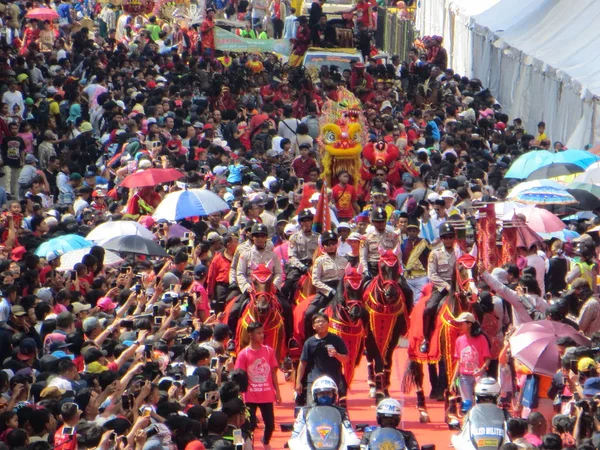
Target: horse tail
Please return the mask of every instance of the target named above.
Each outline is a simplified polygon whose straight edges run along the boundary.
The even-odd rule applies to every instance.
[[[422,387],[423,377],[423,369],[421,363],[415,360],[409,360],[406,365],[404,373],[402,377],[401,384],[401,389],[402,393],[407,394],[411,392],[413,388]]]

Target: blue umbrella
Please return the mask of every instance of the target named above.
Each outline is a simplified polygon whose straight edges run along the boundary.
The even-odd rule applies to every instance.
[[[215,212],[226,211],[230,209],[229,205],[216,194],[209,190],[205,189],[191,189],[187,190],[178,191],[169,194],[163,199],[154,212],[153,217],[156,220],[164,219],[170,221],[174,221],[197,216],[206,216]]]
[[[560,189],[549,186],[540,186],[536,187],[533,187],[522,192],[511,198],[511,200],[527,204],[546,205],[566,205],[578,203],[574,196],[569,193],[566,189]]]
[[[577,232],[569,229],[565,229],[559,231],[547,233],[537,232],[544,240],[549,240],[553,238],[556,238],[564,242],[570,242],[574,239],[579,237],[581,235]]]
[[[88,248],[93,246],[92,242],[87,240],[81,236],[74,234],[70,234],[51,239],[48,241],[40,245],[35,251],[35,255],[37,255],[45,258],[49,253],[54,252],[60,255],[71,251],[83,248]]]
[[[552,163],[569,163],[574,164],[579,166],[583,169],[587,169],[590,165],[600,160],[600,157],[587,151],[583,150],[570,149],[565,151],[553,154]]]
[[[553,154],[545,150],[541,150],[537,151],[531,151],[522,155],[513,162],[507,172],[505,178],[525,179],[534,171],[545,165],[552,163]]]

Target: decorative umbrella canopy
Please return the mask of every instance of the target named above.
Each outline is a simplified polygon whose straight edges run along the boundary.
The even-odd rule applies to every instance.
[[[121,221],[114,221],[102,223],[93,229],[86,237],[87,240],[95,242],[100,245],[105,242],[115,237],[133,235],[138,235],[147,239],[153,239],[155,238],[151,231],[150,231],[142,225],[133,221],[119,220]]]
[[[577,176],[573,181],[587,183],[596,184],[600,184],[600,161],[592,164],[586,168],[585,172]]]
[[[552,163],[536,170],[531,173],[527,178],[528,181],[533,180],[546,179],[583,172],[585,170],[578,165],[571,163]]]
[[[525,179],[535,170],[540,167],[553,161],[553,154],[545,150],[541,150],[537,151],[531,151],[522,155],[513,162],[506,173],[505,178]]]
[[[182,178],[184,174],[175,169],[168,169],[154,168],[136,172],[137,173],[127,176],[121,184],[122,187],[130,188],[139,187],[156,186],[163,183],[167,183]]]
[[[537,187],[552,187],[558,189],[565,189],[565,187],[559,183],[553,180],[545,179],[540,179],[538,180],[528,181],[522,182],[513,187],[507,197],[509,200],[513,200],[520,193],[529,189]]]
[[[563,188],[558,189],[548,186],[541,186],[526,190],[513,197],[514,200],[527,204],[542,205],[568,205],[577,203],[577,200],[568,192]]]
[[[58,254],[64,254],[68,252],[82,248],[88,248],[93,246],[93,243],[78,235],[72,234],[67,235],[54,238],[42,244],[33,252],[38,256],[46,258],[49,253],[54,252]]]
[[[29,19],[46,20],[51,21],[56,20],[60,18],[59,14],[51,8],[43,7],[35,8],[31,10],[27,13],[25,17]]]
[[[510,336],[511,355],[527,367],[534,373],[553,377],[560,366],[559,354],[557,344],[558,337],[564,336],[568,336],[574,339],[577,344],[583,346],[589,346],[591,342],[586,337],[579,333],[571,326],[557,322],[548,320],[541,320],[523,324]]]
[[[174,221],[197,216],[206,216],[215,212],[226,211],[230,209],[229,205],[216,194],[206,189],[193,189],[174,192],[167,195],[158,206],[152,216],[156,220],[164,219],[170,221]]]
[[[566,186],[568,190],[571,189],[575,189],[587,191],[591,193],[595,196],[599,198],[600,198],[600,185],[596,185],[589,183],[577,182],[575,181],[570,183]]]
[[[58,268],[59,271],[63,271],[72,270],[75,264],[80,263],[85,255],[89,254],[90,248],[84,248],[80,249],[74,250],[62,255],[60,260],[61,264]],[[104,257],[104,265],[109,266],[116,265],[124,262],[124,260],[117,254],[111,251],[107,250]]]
[[[163,257],[167,256],[166,250],[152,240],[143,238],[143,237],[136,235],[131,236],[120,236],[106,241],[103,245],[104,249],[112,250],[117,252],[139,254],[151,256],[158,256]]]
[[[526,207],[524,208],[517,208],[515,212],[518,214],[525,216],[526,220],[527,226],[537,233],[548,233],[562,231],[566,226],[562,220],[548,210],[534,207]]]

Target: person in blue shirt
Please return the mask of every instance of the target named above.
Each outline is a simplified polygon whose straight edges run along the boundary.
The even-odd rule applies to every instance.
[[[244,166],[240,164],[239,159],[234,157],[234,164],[228,166],[227,170],[228,170],[227,182],[233,184],[241,184],[243,176]]]
[[[426,111],[424,114],[424,119],[426,120],[428,128],[429,127],[431,127],[431,135],[435,141],[439,142],[441,138],[441,134],[438,125],[434,119],[434,115],[432,111]]]

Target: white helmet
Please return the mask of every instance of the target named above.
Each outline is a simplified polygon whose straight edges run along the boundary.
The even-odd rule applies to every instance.
[[[491,377],[485,377],[478,381],[475,387],[475,395],[477,396],[486,397],[499,396],[501,392],[500,386],[497,380]]]
[[[379,416],[388,417],[392,417],[401,416],[402,410],[401,404],[397,400],[390,398],[381,401],[378,405],[375,413]]]
[[[316,404],[316,394],[327,391],[333,391],[335,397],[337,397],[338,389],[336,384],[330,377],[326,376],[322,376],[313,382],[311,392],[313,399]]]

